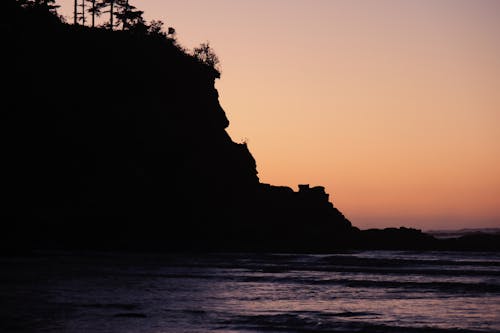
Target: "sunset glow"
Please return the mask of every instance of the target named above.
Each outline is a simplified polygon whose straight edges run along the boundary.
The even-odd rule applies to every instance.
[[[143,10],[148,20],[159,19],[176,29],[179,43],[189,49],[208,40],[221,60],[222,75],[216,84],[222,105],[231,123],[228,131],[235,142],[246,141],[257,162],[261,182],[297,188],[297,184],[324,185],[334,204],[359,228],[401,226],[434,229],[500,227],[500,1],[490,0],[395,1],[267,0],[238,1],[230,0],[148,0],[130,1]],[[60,12],[71,21],[73,0],[59,0]]]

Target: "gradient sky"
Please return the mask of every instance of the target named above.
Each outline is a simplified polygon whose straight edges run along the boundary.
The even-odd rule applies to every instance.
[[[256,160],[261,181],[295,188],[300,183],[325,186],[335,204],[358,228],[410,226],[425,229],[450,229],[466,227],[500,227],[500,1],[492,0],[365,0],[209,0],[130,0],[132,4],[145,11],[147,20],[159,19],[176,28],[180,44],[190,49],[208,40],[222,61],[222,78],[216,83],[222,105],[231,121],[228,131],[236,142],[246,140]],[[71,20],[72,0],[59,0],[61,12]]]

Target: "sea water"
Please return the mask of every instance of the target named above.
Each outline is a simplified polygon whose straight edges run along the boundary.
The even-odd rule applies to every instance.
[[[500,332],[500,254],[481,252],[432,252],[362,251],[330,254],[248,253],[174,254],[60,253],[41,253],[33,257],[0,258],[0,332],[90,332],[151,333],[174,332]]]

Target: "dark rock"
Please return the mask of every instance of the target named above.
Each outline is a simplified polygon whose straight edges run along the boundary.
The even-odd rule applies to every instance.
[[[202,64],[177,46],[171,39],[122,31],[113,31],[63,24],[54,15],[21,8],[10,0],[3,27],[7,38],[2,43],[8,57],[3,61],[2,120],[1,125],[4,208],[1,213],[4,227],[4,247],[163,249],[220,249],[312,246],[310,242],[330,242],[329,233],[350,230],[350,223],[328,200],[328,196],[321,187],[302,189],[296,192],[288,188],[261,184],[257,175],[256,163],[246,144],[234,143],[225,130],[230,123],[218,101],[218,92],[213,86],[220,73]]]
[[[147,250],[326,251],[341,249],[476,249],[499,250],[498,236],[474,235],[457,239],[440,241],[418,230],[405,228],[360,231],[331,203],[324,187],[301,184],[297,193],[288,187],[264,184],[259,181],[256,163],[247,145],[233,142],[226,131],[229,121],[219,103],[214,83],[221,73],[187,53],[168,37],[128,31],[109,31],[65,24],[54,14],[35,8],[22,8],[16,0],[4,0],[1,27],[3,49],[0,134],[1,146],[2,198],[0,244],[2,254],[30,254],[33,249]]]

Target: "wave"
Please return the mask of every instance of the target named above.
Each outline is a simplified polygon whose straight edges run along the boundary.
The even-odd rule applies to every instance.
[[[356,313],[351,312],[335,313],[313,312],[290,312],[288,313],[261,315],[237,316],[228,320],[220,322],[220,329],[237,330],[267,331],[294,332],[322,332],[343,333],[360,332],[383,333],[480,333],[493,332],[495,331],[474,330],[455,328],[449,328],[422,326],[414,326],[412,327],[394,324],[394,325],[371,323],[352,320],[352,318],[375,315],[371,313],[362,312]],[[340,319],[343,317],[349,317],[348,321]]]
[[[322,274],[311,276],[301,276],[299,274],[290,274],[253,272],[249,271],[245,273],[240,271],[239,273],[213,270],[215,271],[209,272],[205,271],[201,272],[197,271],[188,273],[181,272],[177,273],[145,274],[138,273],[133,275],[140,277],[171,279],[178,279],[182,280],[186,279],[209,280],[221,282],[273,283],[280,284],[321,285],[338,285],[346,287],[359,288],[384,288],[412,290],[435,291],[459,293],[500,293],[500,281],[494,279],[494,283],[470,280],[456,281],[431,280],[428,275],[433,275],[426,271],[424,276],[420,276],[421,271],[412,271],[396,272],[399,274],[403,274],[407,277],[411,274],[415,274],[414,279],[395,280],[391,270],[390,274],[367,275],[366,271],[359,275],[362,279],[340,277],[336,278],[329,277],[331,272],[323,270],[319,270]],[[436,275],[448,275],[456,277],[465,276],[476,276],[473,271],[441,272],[435,271]],[[498,276],[498,272],[486,272],[479,273],[479,276]],[[389,273],[385,270],[379,270],[377,271],[371,271],[368,273]],[[337,270],[342,273],[351,272],[348,270]]]
[[[134,310],[139,308],[139,305],[135,304],[123,303],[94,303],[88,304],[82,303],[84,304],[70,304],[77,307],[86,308],[106,309],[129,310]]]

